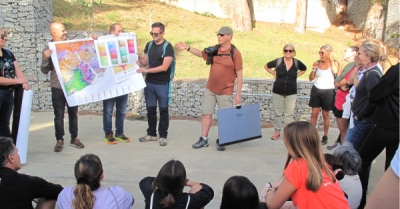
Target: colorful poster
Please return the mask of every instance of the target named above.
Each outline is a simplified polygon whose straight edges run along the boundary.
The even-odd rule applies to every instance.
[[[113,73],[114,78],[117,83],[127,79],[136,73],[137,67],[136,63],[138,59],[137,51],[136,38],[135,33],[123,33],[118,36],[112,35],[102,36],[95,40],[96,49],[98,60],[100,60],[99,64],[101,68],[111,67],[114,69]]]
[[[55,42],[49,43],[49,46],[52,51],[52,60],[69,106],[76,106],[115,97],[137,91],[145,87],[143,76],[135,72],[139,67],[135,64],[125,65],[120,65],[119,68],[126,67],[125,68],[133,69],[130,74],[125,76],[121,81],[117,83],[114,78],[115,71],[112,67],[102,68],[100,67],[95,45],[94,40],[92,39],[83,39],[77,40]],[[117,70],[118,72],[122,70]]]

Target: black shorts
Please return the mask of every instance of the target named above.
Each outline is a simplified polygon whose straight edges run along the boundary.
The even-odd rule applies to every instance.
[[[339,110],[335,107],[337,106],[333,106],[333,107],[332,111],[334,116],[337,118],[342,118],[343,112],[343,110]]]
[[[324,110],[332,110],[334,105],[335,95],[335,89],[319,89],[313,85],[312,89],[311,90],[310,97],[309,106],[313,108],[319,107],[323,109]]]

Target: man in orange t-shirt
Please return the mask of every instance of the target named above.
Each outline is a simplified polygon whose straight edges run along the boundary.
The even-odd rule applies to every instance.
[[[241,54],[231,43],[233,35],[233,31],[230,27],[224,26],[217,32],[218,41],[218,45],[207,48],[203,51],[189,46],[181,41],[175,46],[179,49],[184,49],[199,57],[203,57],[204,60],[207,60],[207,64],[211,64],[209,77],[204,94],[202,106],[202,135],[196,143],[191,146],[196,149],[208,146],[208,135],[211,125],[213,112],[217,103],[219,108],[222,109],[232,107],[233,103],[233,93],[235,80],[237,77],[237,90],[234,103],[238,106],[241,102],[241,96],[242,80],[243,76],[242,72],[243,66]],[[219,138],[216,142],[218,151],[223,151],[226,149],[219,144]],[[215,51],[213,58],[209,59],[209,55],[205,51]],[[233,49],[233,53],[231,53],[231,49]]]

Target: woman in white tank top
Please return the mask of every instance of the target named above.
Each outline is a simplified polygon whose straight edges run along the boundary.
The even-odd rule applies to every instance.
[[[309,105],[312,109],[311,123],[315,126],[319,115],[320,109],[322,109],[322,113],[324,130],[324,134],[321,141],[323,145],[327,144],[327,137],[330,124],[330,120],[329,111],[333,109],[335,94],[334,79],[334,75],[338,73],[338,69],[340,69],[340,63],[335,60],[333,54],[333,48],[328,44],[321,47],[319,52],[320,60],[316,61],[313,65],[312,71],[309,76],[309,80],[311,81],[315,80],[314,84],[311,90],[310,97]]]

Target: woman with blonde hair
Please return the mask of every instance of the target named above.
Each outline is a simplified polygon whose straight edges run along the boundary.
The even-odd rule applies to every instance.
[[[332,171],[328,167],[325,162],[321,144],[319,140],[319,135],[314,125],[308,122],[302,121],[289,123],[284,129],[283,141],[288,151],[288,156],[285,165],[283,176],[281,181],[274,183],[267,183],[264,188],[265,198],[261,192],[263,199],[264,197],[268,208],[273,209],[281,208],[291,196],[291,198],[294,206],[298,208],[332,208],[343,209],[350,208],[342,190]]]
[[[328,43],[320,48],[319,54],[320,60],[316,61],[313,65],[312,71],[309,75],[309,80],[311,81],[315,80],[314,84],[311,90],[310,97],[309,105],[312,109],[311,122],[314,126],[316,126],[319,113],[322,108],[323,125],[324,129],[324,134],[322,138],[322,145],[327,144],[328,138],[327,136],[329,131],[330,121],[329,111],[333,109],[334,105],[335,93],[335,89],[334,80],[336,74],[340,74],[339,69],[341,69],[341,63],[335,60],[332,47]]]
[[[93,154],[86,154],[77,161],[75,165],[75,177],[77,180],[77,185],[64,188],[57,198],[57,205],[59,209],[99,209],[103,208],[114,209],[129,209],[134,204],[134,200],[131,194],[125,191],[122,187],[114,186],[107,189],[101,186],[100,181],[104,180],[104,174],[102,164],[99,157]]]
[[[192,181],[187,179],[185,167],[179,160],[171,160],[164,164],[156,177],[146,177],[140,181],[139,186],[145,199],[145,209],[160,209],[164,208],[175,209],[197,209],[202,208],[212,200],[214,196],[214,192],[212,188],[205,184]],[[190,187],[189,193],[183,192],[185,186]]]
[[[293,121],[293,114],[297,97],[297,80],[298,76],[304,74],[307,68],[301,61],[294,58],[296,54],[296,50],[292,44],[288,43],[283,48],[283,57],[278,58],[267,63],[264,67],[266,71],[274,76],[275,80],[272,91],[273,92],[272,96],[274,109],[274,116],[275,134],[271,138],[272,140],[276,140],[280,137],[280,133],[282,128],[282,120],[285,125]],[[274,67],[274,70],[270,69]]]

